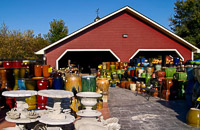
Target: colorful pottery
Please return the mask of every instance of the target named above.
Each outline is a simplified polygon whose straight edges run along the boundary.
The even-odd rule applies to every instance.
[[[114,65],[110,65],[111,72],[114,72],[115,71],[115,67],[117,66]]]
[[[53,77],[53,85],[52,83],[53,89],[55,89],[59,90],[63,89],[63,78],[61,77]]]
[[[178,57],[174,57],[173,60],[174,65],[178,65],[180,62],[180,58]]]
[[[65,90],[67,91],[71,91],[75,94],[82,91],[81,82],[81,77],[77,75],[68,74],[70,75],[66,75]]]
[[[3,61],[3,68],[12,68],[12,61]]]
[[[38,108],[37,107],[37,100],[36,96],[32,96],[25,99],[25,100],[28,105],[28,108],[26,109],[30,110]]]
[[[12,67],[15,68],[21,68],[22,66],[22,61],[19,61],[15,60],[17,61],[12,61]]]
[[[169,100],[170,92],[170,88],[172,87],[173,83],[172,79],[163,79],[162,82],[163,86],[162,93],[162,98],[163,98],[168,101]]]
[[[155,65],[156,71],[160,71],[161,69],[161,65],[159,64],[157,64]]]
[[[187,80],[187,73],[185,72],[178,72],[174,73],[174,77],[173,75],[174,79],[185,81]]]
[[[186,119],[187,124],[195,127],[200,127],[200,109],[194,108],[190,108],[190,109],[187,114]]]
[[[27,78],[25,77],[26,73],[26,69],[28,68],[23,67],[18,70],[20,70],[19,74],[19,78]]]
[[[166,78],[169,79],[173,79],[174,73],[176,73],[176,68],[170,67],[172,68],[166,68],[165,70]]]
[[[43,96],[37,95],[37,108],[40,109],[46,109],[47,101],[48,98]]]
[[[19,79],[18,82],[18,90],[26,90],[25,84],[25,80],[23,79]]]
[[[135,82],[131,81],[127,81],[125,85],[126,90],[127,89],[130,89],[130,84],[133,84]]]
[[[40,65],[34,65],[34,73],[35,77],[41,77],[42,75],[42,66]]]
[[[45,79],[41,79],[37,80],[37,86],[38,90],[48,89],[49,87],[49,81]]]
[[[96,80],[97,89],[98,89],[103,92],[101,93],[105,95],[108,94],[109,85],[109,81],[105,78],[98,78],[97,82]]]
[[[151,75],[152,75],[154,71],[154,67],[147,67],[147,73]]]
[[[27,90],[35,90],[36,88],[36,81],[33,79],[25,79],[25,85]]]
[[[82,88],[82,92],[96,92],[96,77],[91,75],[83,75],[81,78]]]
[[[116,67],[115,68],[117,71],[119,68],[120,63],[119,62],[115,62]]]
[[[110,70],[110,62],[106,62],[106,69]]]
[[[50,67],[50,65],[43,65],[42,68],[42,72],[44,77],[49,77],[50,76],[50,72],[49,74],[48,70]]]
[[[128,81],[122,81],[119,83],[121,83],[120,87],[121,85],[121,88],[126,88],[126,82]]]

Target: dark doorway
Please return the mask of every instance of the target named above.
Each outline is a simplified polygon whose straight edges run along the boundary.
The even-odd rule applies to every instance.
[[[80,67],[78,68],[83,68],[83,70],[86,70],[82,73],[87,73],[88,68],[95,68],[97,69],[99,64],[101,64],[103,62],[111,62],[111,61],[115,62],[119,60],[109,51],[68,51],[58,62],[58,68],[64,68],[68,67],[68,60],[71,60],[71,64],[75,64],[76,65]]]

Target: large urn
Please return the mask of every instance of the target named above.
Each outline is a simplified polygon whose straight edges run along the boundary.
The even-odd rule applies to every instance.
[[[98,89],[103,92],[102,93],[102,94],[107,95],[108,93],[109,85],[109,81],[105,78],[100,78],[96,81],[97,89]]]
[[[196,108],[190,108],[190,109],[187,114],[186,117],[187,124],[192,126],[199,127],[200,127],[200,110]]]
[[[96,76],[90,75],[83,75],[81,78],[82,87],[82,91],[85,92],[96,92]]]

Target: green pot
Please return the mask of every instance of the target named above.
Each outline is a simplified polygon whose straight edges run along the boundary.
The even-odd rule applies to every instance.
[[[176,73],[176,68],[166,68],[165,70],[165,74],[167,79],[173,79],[174,73]]]
[[[85,75],[81,77],[82,88],[82,92],[96,92],[96,77],[91,75]]]
[[[187,80],[187,73],[185,72],[178,72],[174,73],[174,77],[173,75],[174,79],[185,81]]]

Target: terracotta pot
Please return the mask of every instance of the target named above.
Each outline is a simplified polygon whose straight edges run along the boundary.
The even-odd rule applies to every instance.
[[[50,65],[43,65],[42,68],[43,76],[45,77],[49,77],[50,76],[50,72],[49,74],[48,70],[50,67]]]
[[[131,81],[127,81],[125,87],[126,89],[130,89],[130,84],[133,84],[135,82]]]
[[[126,82],[128,81],[121,81],[121,86],[120,84],[121,88],[126,88]]]
[[[187,114],[186,119],[187,124],[192,126],[199,127],[200,127],[200,109],[192,108],[191,107]]]
[[[110,70],[110,62],[106,62],[106,69]]]
[[[119,68],[120,63],[119,62],[115,62],[116,67],[115,68],[117,71]]]
[[[65,90],[67,91],[71,91],[75,93],[81,92],[82,90],[81,81],[81,77],[77,75],[76,75],[68,74],[70,75],[66,75]]]
[[[34,73],[35,77],[41,77],[42,75],[42,66],[40,65],[34,65]]]
[[[103,92],[101,93],[105,95],[108,94],[109,85],[109,81],[105,78],[99,78],[96,82],[97,88],[101,91]]]

